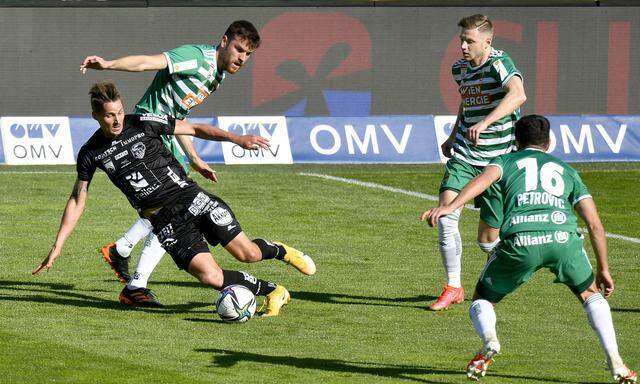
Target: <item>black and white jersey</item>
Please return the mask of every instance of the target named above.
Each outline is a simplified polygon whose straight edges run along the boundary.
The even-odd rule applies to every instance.
[[[114,138],[107,138],[100,129],[80,148],[77,161],[78,180],[90,182],[96,169],[99,168],[105,172],[116,187],[124,193],[133,207],[139,210],[160,207],[174,200],[177,195],[197,185],[188,177],[180,164],[162,143],[159,135],[173,135],[175,127],[174,117],[149,114],[133,114],[125,116],[121,133]]]

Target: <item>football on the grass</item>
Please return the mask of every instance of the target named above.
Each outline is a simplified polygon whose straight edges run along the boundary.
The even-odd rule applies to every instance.
[[[216,302],[216,311],[222,320],[230,322],[245,322],[251,318],[255,313],[256,309],[256,300],[255,296],[250,290],[243,286],[239,285],[231,285],[222,290]]]

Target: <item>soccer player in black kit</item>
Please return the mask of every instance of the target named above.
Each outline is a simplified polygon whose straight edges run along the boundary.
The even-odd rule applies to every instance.
[[[265,301],[266,310],[263,316],[277,316],[282,306],[290,301],[289,292],[281,285],[259,279],[245,272],[221,269],[213,258],[204,239],[213,246],[220,244],[232,253],[238,260],[248,262],[274,258],[283,259],[287,251],[282,245],[261,239],[252,240],[262,252],[258,257],[246,258],[228,245],[237,238],[242,242],[245,236],[232,211],[222,199],[205,191],[187,176],[179,163],[161,142],[160,135],[194,135],[200,138],[218,140],[214,127],[203,124],[193,124],[170,117],[151,114],[125,115],[122,100],[114,84],[109,82],[94,84],[90,91],[93,118],[100,124],[100,129],[81,147],[77,161],[77,179],[65,209],[55,243],[47,256],[33,274],[50,269],[83,212],[89,184],[97,167],[103,170],[115,186],[119,188],[142,217],[149,219],[159,240],[179,268],[187,271],[204,284],[220,290],[229,285],[238,284],[246,287],[259,296],[266,296]],[[120,295],[120,301],[128,305],[153,306],[161,305],[150,291],[144,287],[140,292],[128,291],[126,287]]]

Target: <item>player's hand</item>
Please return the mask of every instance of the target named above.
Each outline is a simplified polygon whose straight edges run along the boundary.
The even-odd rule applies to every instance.
[[[614,282],[608,270],[602,271],[598,270],[596,274],[596,284],[599,290],[601,291],[605,298],[609,298],[613,292],[615,287],[614,286]]]
[[[214,182],[218,182],[218,178],[215,170],[214,170],[205,162],[199,158],[197,159],[193,159],[190,163],[194,170],[195,170],[201,175],[205,178]]]
[[[260,136],[254,135],[241,135],[235,144],[239,145],[245,149],[257,149],[259,148],[268,149],[270,145],[268,139]]]
[[[42,271],[44,269],[48,270],[49,271],[57,257],[59,256],[60,252],[60,248],[59,248],[54,245],[49,252],[47,256],[37,268],[32,271],[32,274],[35,275]]]
[[[488,125],[482,121],[480,121],[469,128],[467,132],[467,139],[471,141],[474,145],[477,145],[480,138],[480,133],[484,132],[488,127]]]
[[[447,158],[451,158],[452,156],[453,145],[455,138],[453,140],[451,139],[447,139],[441,146],[441,150],[443,155]]]
[[[432,208],[422,213],[419,220],[423,221],[427,220],[428,224],[432,227],[435,227],[440,217],[445,216],[453,212],[453,210],[447,206]]]
[[[101,57],[97,56],[87,56],[83,61],[80,66],[80,70],[82,74],[85,74],[87,69],[101,70],[108,69],[109,62]]]

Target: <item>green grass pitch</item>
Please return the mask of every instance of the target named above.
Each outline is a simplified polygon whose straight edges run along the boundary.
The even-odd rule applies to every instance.
[[[463,369],[480,345],[468,317],[469,297],[486,258],[474,244],[478,213],[466,209],[460,226],[464,243],[463,278],[468,300],[440,314],[425,310],[441,289],[445,277],[437,247],[437,232],[418,220],[418,214],[435,203],[417,197],[300,175],[301,171],[320,173],[436,195],[443,168],[439,165],[296,165],[292,166],[216,166],[221,180],[216,186],[196,176],[200,185],[224,198],[234,210],[248,235],[283,241],[312,255],[318,267],[318,274],[310,278],[276,260],[242,265],[219,247],[211,250],[222,267],[244,270],[284,285],[291,291],[293,301],[274,319],[253,319],[244,324],[225,324],[214,314],[215,291],[202,287],[188,274],[177,269],[168,255],[163,259],[149,284],[166,306],[160,309],[132,309],[121,306],[116,298],[122,287],[95,251],[100,246],[117,238],[137,218],[124,197],[99,171],[90,188],[86,212],[52,270],[35,277],[30,273],[47,254],[58,228],[59,220],[75,179],[74,167],[0,167],[0,352],[0,383],[396,383],[466,383]],[[552,283],[551,273],[541,270],[525,285],[497,306],[498,330],[503,350],[483,383],[611,383],[603,353],[581,307],[567,288]],[[576,165],[596,200],[607,232],[640,238],[638,186],[640,163]],[[640,244],[609,238],[610,262],[617,289],[610,300],[621,354],[632,369],[640,369],[640,278]]]

